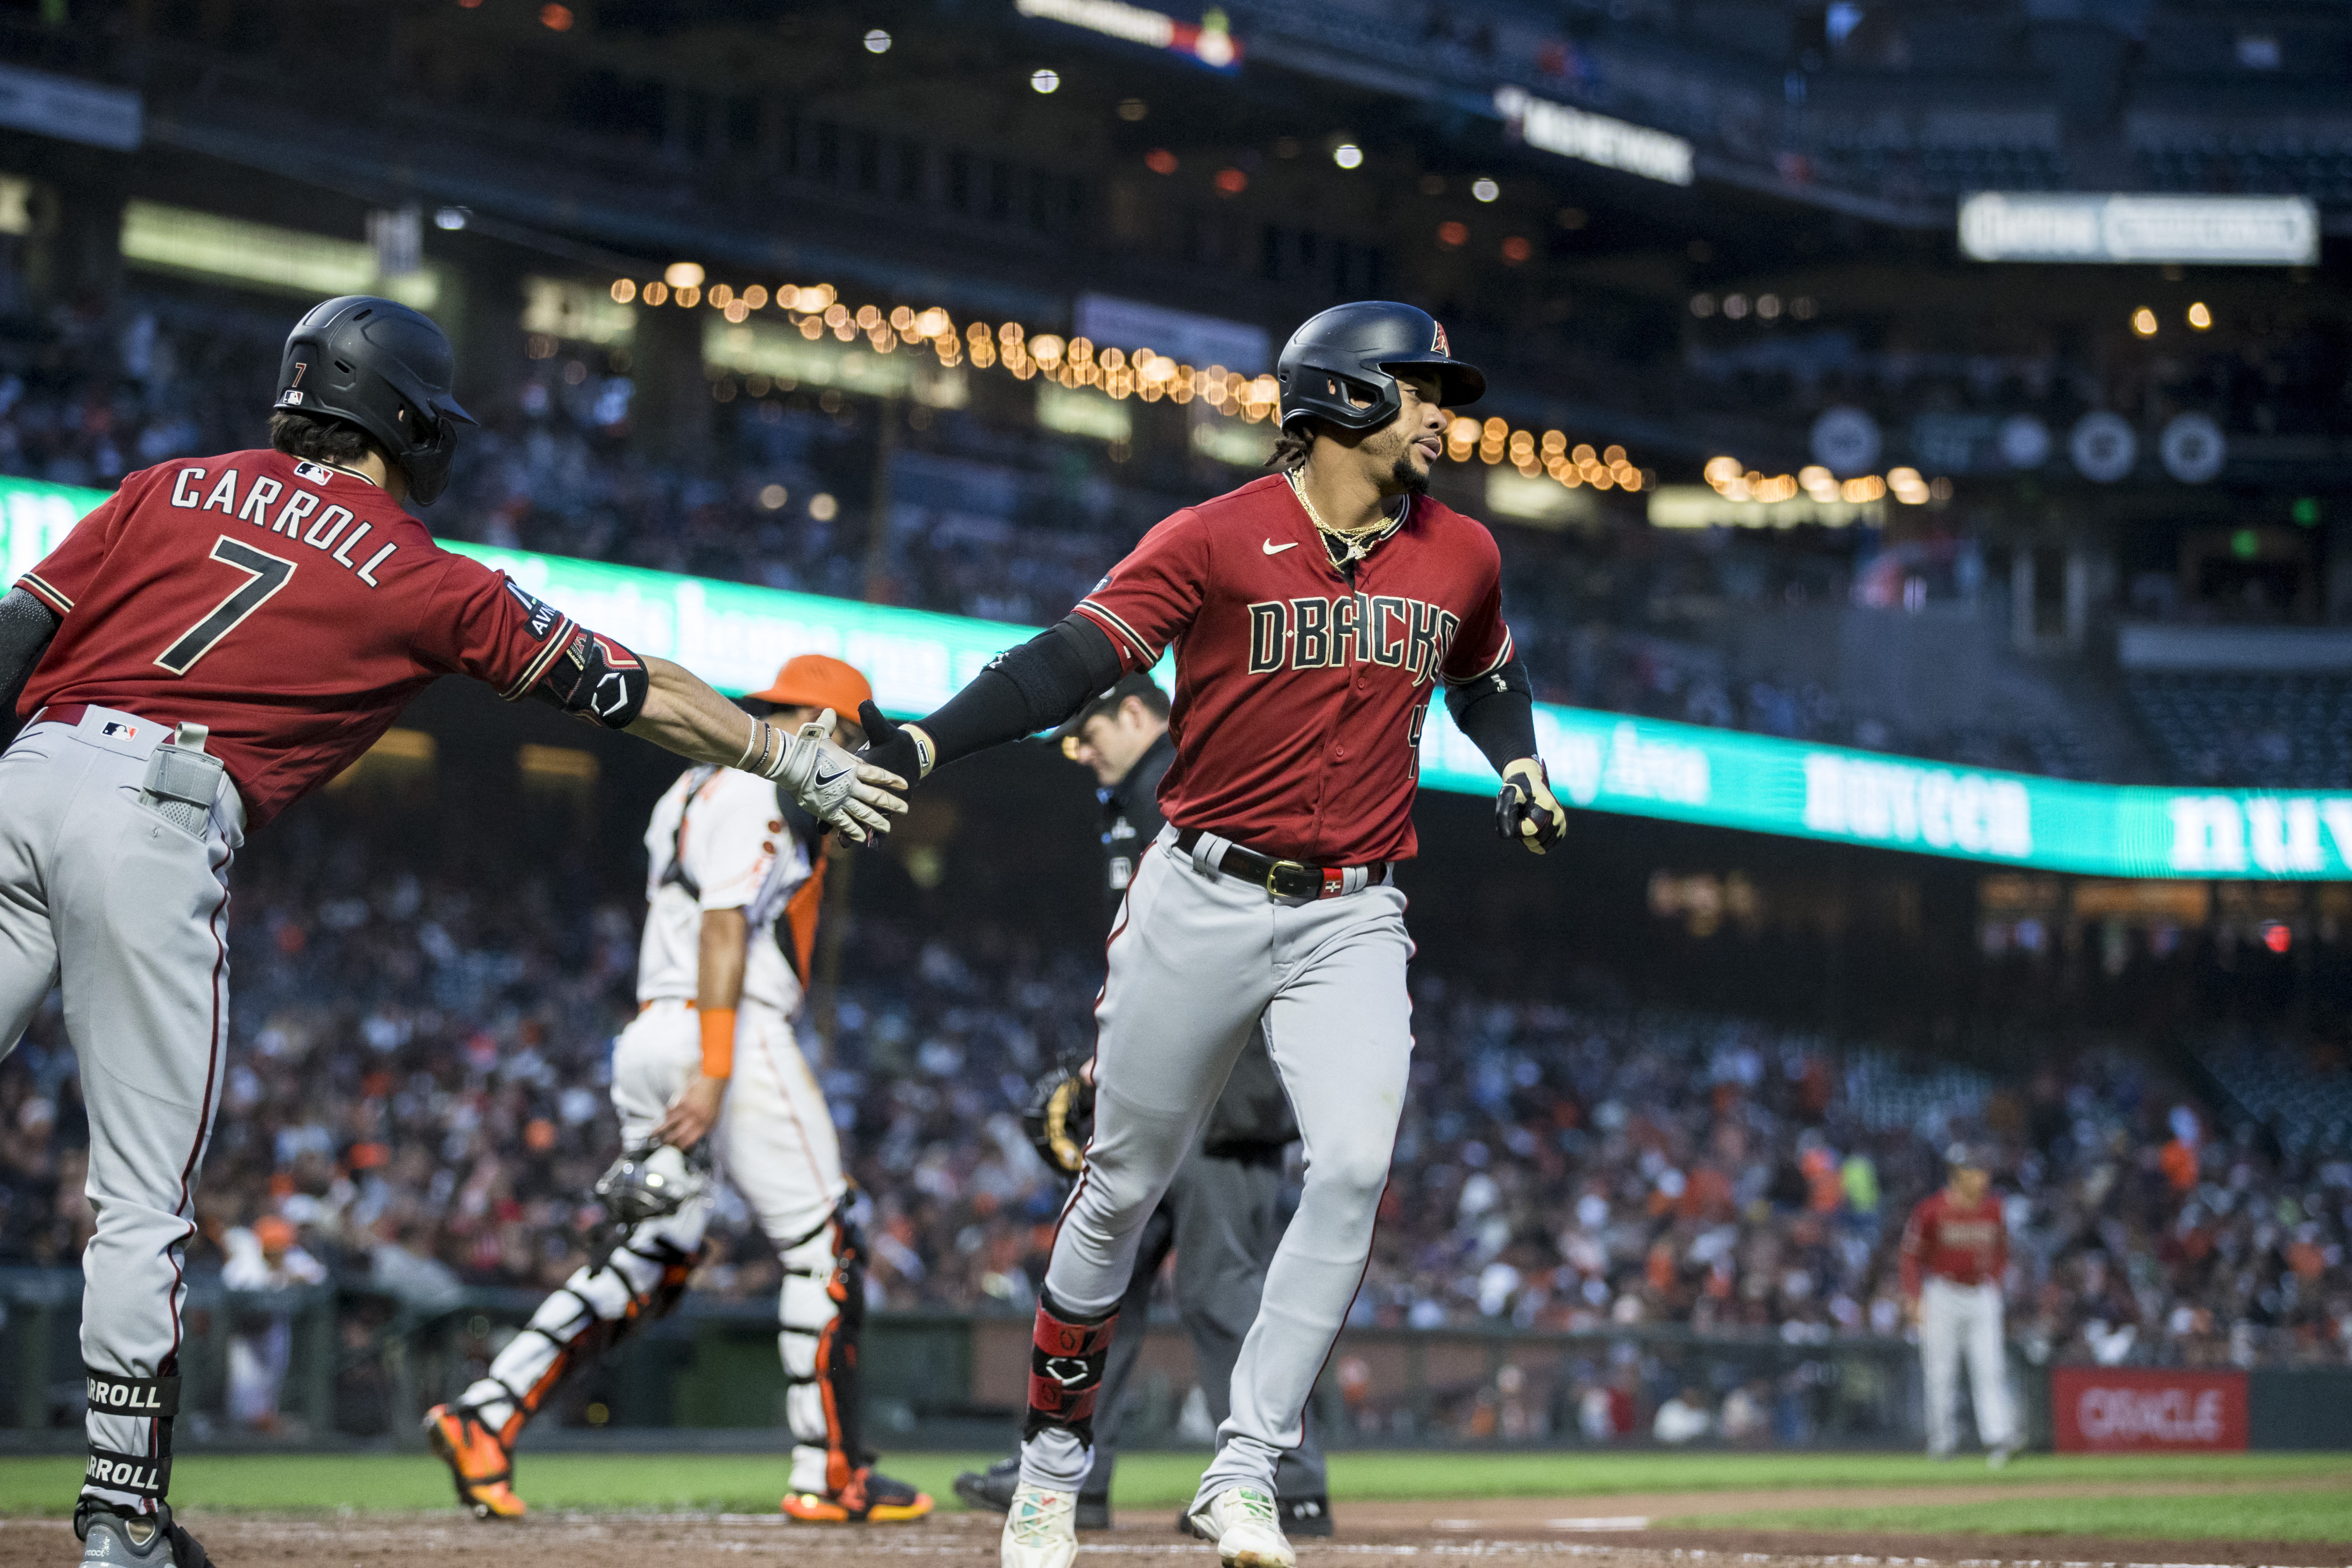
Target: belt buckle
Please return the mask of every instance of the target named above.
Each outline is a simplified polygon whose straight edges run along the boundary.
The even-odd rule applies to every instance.
[[[1319,874],[1301,862],[1286,860],[1274,860],[1269,866],[1265,880],[1265,886],[1270,896],[1299,898],[1314,897],[1319,894],[1321,883]]]

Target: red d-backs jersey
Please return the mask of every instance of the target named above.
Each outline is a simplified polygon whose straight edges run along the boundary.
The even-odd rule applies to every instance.
[[[1178,663],[1170,726],[1177,754],[1158,792],[1166,817],[1181,827],[1207,830],[1265,853],[1312,864],[1352,865],[1411,858],[1418,846],[1411,814],[1425,712],[1438,684],[1461,684],[1493,673],[1512,657],[1512,639],[1501,613],[1499,549],[1485,527],[1424,497],[1412,499],[1408,518],[1347,577],[1333,565],[1318,533],[1286,479],[1276,475],[1165,518],[1076,610],[1109,635],[1129,670],[1149,670],[1172,643]]]
[[[133,475],[20,582],[63,619],[18,704],[25,716],[48,705],[88,702],[168,724],[204,723],[256,827],[346,767],[381,736],[408,702],[437,675],[458,673],[488,683],[511,701],[533,686],[575,633],[575,624],[497,572],[437,547],[426,530],[368,480],[267,449],[166,465]]]

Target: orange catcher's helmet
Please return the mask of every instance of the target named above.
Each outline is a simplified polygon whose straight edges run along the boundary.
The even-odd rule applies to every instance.
[[[770,688],[749,695],[751,699],[785,706],[807,706],[833,709],[840,718],[855,720],[861,704],[873,698],[870,684],[855,666],[827,655],[808,653],[793,658],[782,667]]]

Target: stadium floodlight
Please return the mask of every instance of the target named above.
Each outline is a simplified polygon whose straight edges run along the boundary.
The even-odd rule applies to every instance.
[[[1987,192],[1967,196],[1958,209],[1958,232],[1962,252],[1977,260],[2149,264],[2312,265],[2318,259],[2319,223],[2315,206],[2305,196],[2080,194]]]

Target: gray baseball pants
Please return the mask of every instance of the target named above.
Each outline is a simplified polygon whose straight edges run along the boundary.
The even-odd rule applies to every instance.
[[[1274,1494],[1278,1458],[1303,1440],[1303,1410],[1362,1278],[1407,1084],[1412,1044],[1403,895],[1391,885],[1367,886],[1327,900],[1290,901],[1208,868],[1226,841],[1205,834],[1192,853],[1177,852],[1170,827],[1143,859],[1108,947],[1108,976],[1099,1008],[1095,1124],[1086,1168],[1064,1212],[1045,1283],[1056,1304],[1085,1318],[1108,1312],[1128,1291],[1143,1228],[1174,1177],[1252,1030],[1260,1027],[1300,1125],[1306,1160],[1303,1199],[1267,1270],[1261,1301],[1235,1363],[1218,1452],[1201,1482],[1200,1500],[1243,1484]],[[1078,1490],[1092,1456],[1067,1428],[1048,1427],[1023,1447],[1023,1480],[1055,1490]]]
[[[1093,1463],[1085,1484],[1086,1494],[1108,1496],[1113,1484],[1125,1387],[1140,1358],[1155,1278],[1171,1249],[1175,1254],[1175,1292],[1181,1321],[1194,1349],[1197,1375],[1213,1420],[1221,1426],[1230,1416],[1233,1375],[1245,1335],[1257,1314],[1265,1274],[1285,1227],[1278,1208],[1282,1172],[1278,1164],[1231,1159],[1197,1151],[1181,1165],[1162,1203],[1147,1222],[1100,1386]],[[1328,1489],[1324,1455],[1311,1425],[1297,1448],[1283,1452],[1276,1472],[1277,1496],[1294,1500],[1326,1496]]]
[[[184,1249],[194,1233],[194,1187],[218,1102],[228,1019],[227,870],[243,839],[243,803],[225,774],[202,839],[138,803],[148,755],[170,728],[143,717],[90,706],[75,724],[29,725],[0,759],[0,1056],[11,1051],[52,985],[62,986],[66,1029],[78,1054],[91,1135],[87,1188],[97,1223],[85,1254],[81,1348],[92,1391],[87,1499],[147,1512],[166,1493],[184,1299]]]

